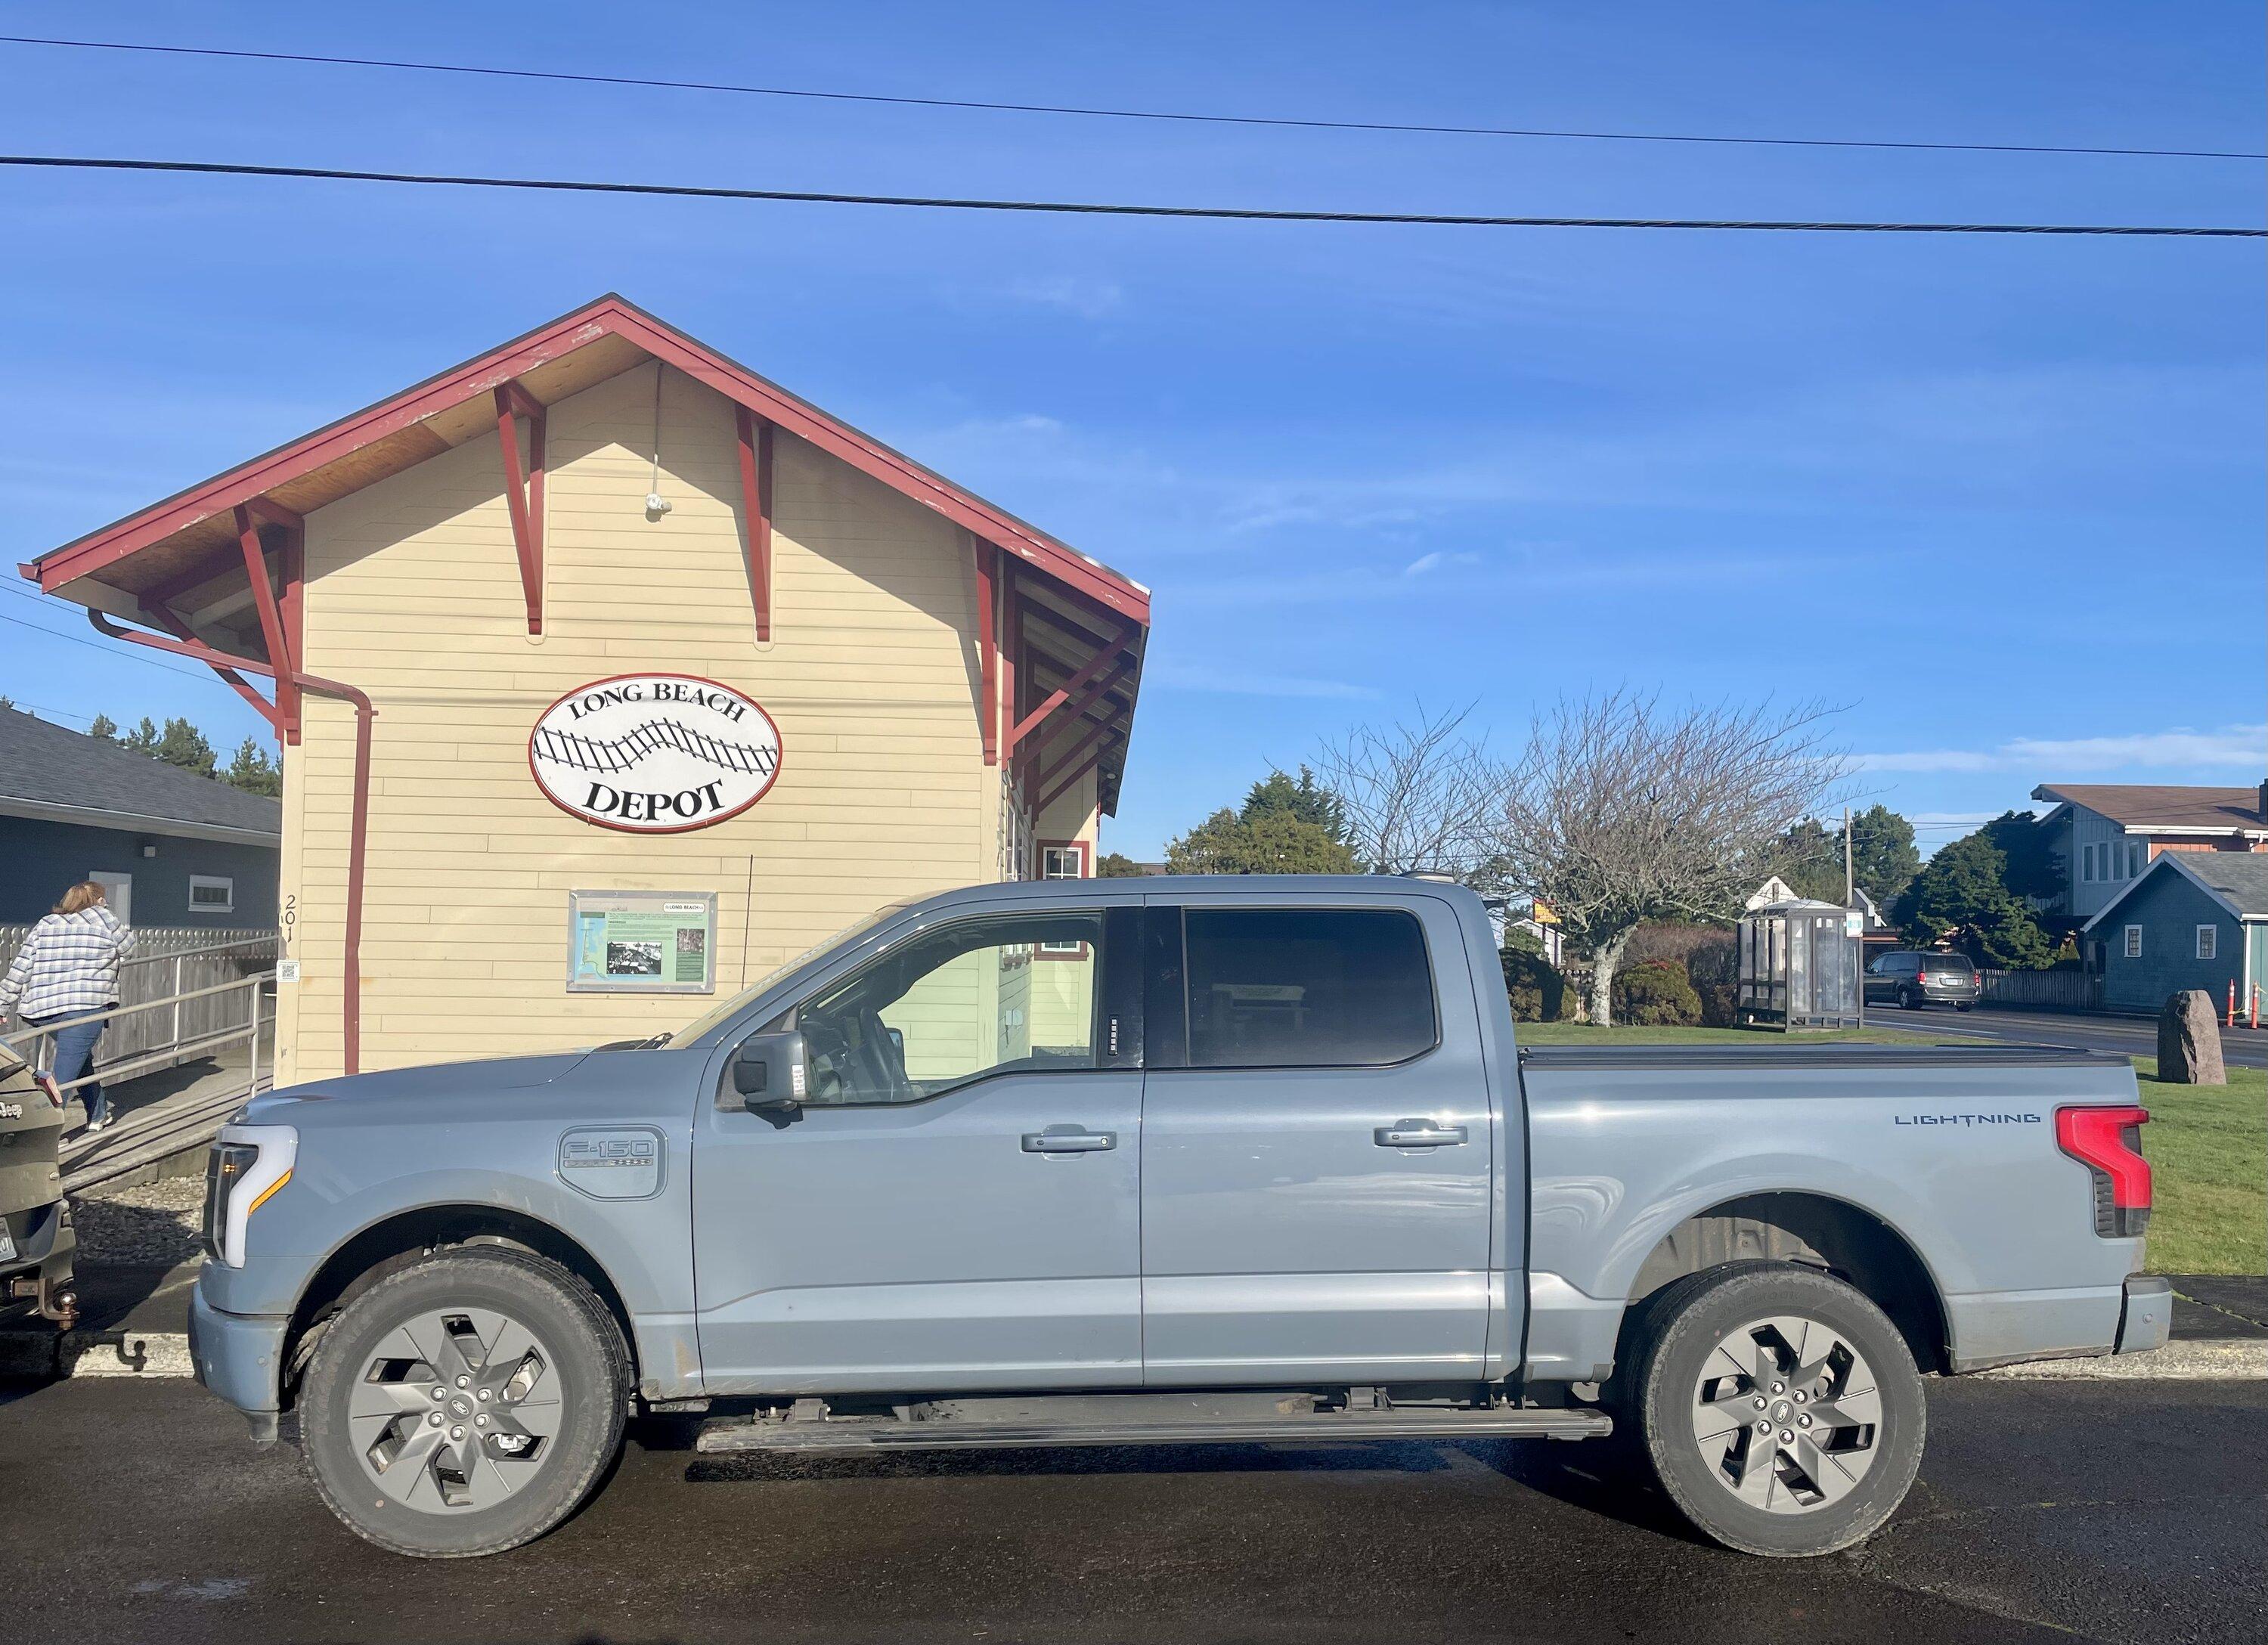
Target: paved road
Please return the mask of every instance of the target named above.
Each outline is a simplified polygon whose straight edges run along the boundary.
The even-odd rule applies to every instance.
[[[2107,1014],[2020,1011],[1977,1008],[1963,1014],[1940,1007],[1910,1012],[1876,1006],[1867,1013],[1869,1026],[1909,1030],[1934,1036],[1981,1036],[2007,1041],[2074,1046],[2123,1054],[2154,1057],[2156,1051],[2154,1020]],[[2257,1031],[2242,1028],[2221,1031],[2224,1059],[2231,1066],[2268,1067],[2268,1027]]]
[[[547,1540],[500,1559],[449,1563],[405,1562],[354,1540],[320,1509],[286,1452],[252,1452],[239,1419],[188,1383],[78,1379],[0,1403],[0,1494],[15,1545],[0,1605],[0,1640],[644,1641],[2254,1641],[2268,1635],[2268,1383],[1954,1383],[1933,1388],[1928,1462],[1900,1518],[1862,1549],[1811,1562],[1753,1560],[1689,1540],[1647,1500],[1600,1488],[1594,1449],[1540,1442],[1307,1450],[1049,1450],[859,1459],[697,1458],[681,1424],[650,1427],[593,1506]]]

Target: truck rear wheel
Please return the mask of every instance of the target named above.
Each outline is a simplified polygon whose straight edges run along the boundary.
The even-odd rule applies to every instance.
[[[390,1274],[350,1302],[318,1341],[300,1400],[306,1463],[326,1504],[355,1533],[391,1552],[431,1558],[467,1557],[504,1551],[544,1534],[578,1508],[620,1449],[629,1386],[628,1355],[616,1324],[587,1284],[552,1262],[512,1248],[481,1246],[438,1252]]]
[[[1727,1547],[1776,1558],[1815,1556],[1851,1545],[1876,1530],[1901,1503],[1918,1471],[1926,1414],[1919,1373],[1896,1326],[1861,1293],[1831,1276],[1790,1265],[1758,1263],[1722,1267],[1673,1283],[1646,1304],[1641,1349],[1624,1404],[1636,1421],[1646,1459],[1667,1494],[1698,1530]]]

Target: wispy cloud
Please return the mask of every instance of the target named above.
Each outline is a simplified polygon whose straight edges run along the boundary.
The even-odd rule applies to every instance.
[[[1150,687],[1199,693],[1277,698],[1373,700],[1381,695],[1377,690],[1347,682],[1295,675],[1224,671],[1201,664],[1152,663],[1148,672]]]
[[[1373,566],[1313,569],[1304,565],[1210,578],[1178,574],[1171,585],[1175,607],[1224,609],[1258,606],[1342,604],[1358,610],[1365,601],[1457,598],[1493,601],[1531,600],[1546,594],[1587,594],[1717,585],[1743,579],[1785,584],[1821,572],[1820,559],[1752,555],[1717,557],[1640,556],[1559,558],[1517,553],[1498,558],[1474,554],[1428,554],[1399,570]]]
[[[2251,724],[2201,732],[2184,727],[2151,733],[2069,739],[2017,738],[1987,749],[1937,749],[1862,754],[1858,763],[1867,771],[1918,772],[1981,772],[2015,770],[2037,771],[2041,780],[2132,769],[2167,769],[2257,771],[2268,758],[2268,724]]]
[[[1478,564],[1482,557],[1477,552],[1434,550],[1422,555],[1403,567],[1402,575],[1406,578],[1420,577],[1446,566],[1461,566]]]
[[[1029,277],[1018,277],[1005,290],[1009,299],[1028,305],[1057,309],[1089,319],[1098,319],[1122,307],[1124,296],[1123,288],[1115,281],[1086,279],[1068,276]]]

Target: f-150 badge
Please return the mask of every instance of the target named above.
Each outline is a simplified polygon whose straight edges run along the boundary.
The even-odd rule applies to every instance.
[[[596,1199],[617,1200],[649,1198],[659,1192],[663,1180],[664,1140],[659,1132],[645,1127],[579,1127],[565,1132],[561,1139],[558,1174],[569,1185]]]

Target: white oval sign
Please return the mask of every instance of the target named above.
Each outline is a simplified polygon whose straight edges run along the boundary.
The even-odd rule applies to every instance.
[[[564,810],[600,826],[641,833],[673,833],[710,826],[741,813],[763,795],[777,777],[781,749],[777,729],[765,711],[748,697],[707,679],[671,673],[640,673],[595,681],[560,697],[539,719],[530,737],[528,763],[544,795]]]

